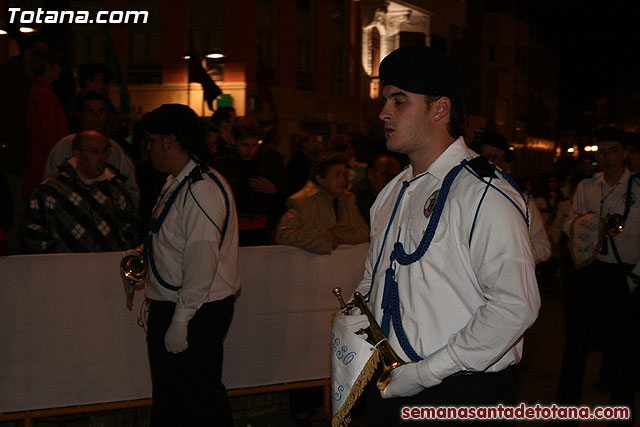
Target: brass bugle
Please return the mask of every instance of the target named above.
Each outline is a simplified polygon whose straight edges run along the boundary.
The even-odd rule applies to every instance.
[[[131,311],[133,303],[133,299],[137,285],[145,281],[147,271],[147,267],[143,256],[139,255],[135,255],[127,255],[122,258],[120,265],[120,271],[127,299],[127,308]]]
[[[381,329],[370,310],[366,302],[360,293],[356,291],[353,296],[353,305],[359,309],[362,314],[366,315],[369,321],[369,327],[359,330],[359,333],[366,333],[367,336],[366,341],[378,348],[382,357],[382,373],[377,382],[377,388],[382,391],[386,388],[391,379],[391,371],[396,368],[407,363],[402,360],[393,349]],[[342,308],[346,308],[341,292],[341,288],[334,288],[332,292],[338,299]]]
[[[622,215],[618,214],[611,214],[613,215],[608,215],[603,219],[605,224],[605,229],[606,233],[612,236],[615,236],[621,233],[624,229],[624,219]]]
[[[145,280],[146,275],[147,271],[146,264],[143,257],[140,255],[127,255],[122,258],[120,265],[120,268],[123,276],[130,280],[134,282],[139,283]]]

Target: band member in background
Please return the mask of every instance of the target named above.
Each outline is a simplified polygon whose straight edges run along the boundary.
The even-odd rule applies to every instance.
[[[477,131],[469,147],[477,153],[483,156],[503,170],[508,171],[509,165],[513,159],[506,139],[501,133],[484,128],[482,128]],[[540,211],[537,206],[531,194],[525,194],[529,210],[529,235],[532,247],[532,253],[536,264],[548,260],[551,255],[551,246]]]
[[[467,148],[462,137],[466,116],[462,97],[460,71],[445,57],[426,45],[398,48],[383,60],[380,67],[384,106],[379,116],[384,122],[387,147],[392,151],[407,154],[411,164],[382,190],[371,210],[371,244],[363,279],[358,290],[369,299],[370,308],[392,346],[405,361],[416,361],[393,370],[391,383],[382,391],[370,386],[364,426],[388,426],[405,425],[401,412],[404,406],[515,404],[515,381],[511,366],[519,362],[523,348],[523,333],[536,319],[540,303],[527,227],[525,200],[504,175],[486,160]]]
[[[605,219],[617,218],[622,221],[622,231],[609,229],[604,236],[601,247],[583,248],[597,253],[595,261],[575,273],[575,285],[571,287],[568,297],[571,302],[568,306],[564,357],[557,395],[558,404],[578,405],[580,401],[587,355],[596,337],[600,337],[611,388],[611,404],[633,407],[635,402],[635,385],[632,378],[637,375],[638,335],[637,329],[640,304],[640,262],[640,207],[637,201],[640,196],[640,179],[625,168],[627,135],[616,128],[606,127],[594,130],[594,142],[599,146],[595,157],[604,170],[580,182],[574,195],[572,211],[565,223],[565,233],[571,235],[573,225],[582,214],[595,213]]]
[[[165,104],[145,116],[142,121],[153,167],[169,175],[153,212],[149,235],[145,241],[144,250],[150,267],[146,283],[146,295],[151,301],[148,326],[148,346],[153,388],[153,403],[151,421],[152,426],[229,426],[233,424],[224,386],[221,381],[223,340],[230,324],[236,295],[242,286],[238,258],[238,234],[236,210],[230,187],[221,175],[203,163],[208,153],[204,136],[199,127],[197,115],[187,105]]]

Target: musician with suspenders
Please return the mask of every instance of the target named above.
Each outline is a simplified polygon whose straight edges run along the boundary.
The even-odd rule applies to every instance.
[[[364,426],[404,426],[408,418],[407,407],[515,404],[515,381],[512,367],[522,356],[522,335],[536,318],[540,302],[528,232],[529,215],[524,197],[508,175],[468,148],[463,139],[465,115],[459,70],[442,54],[426,46],[413,46],[396,49],[382,61],[379,68],[384,104],[379,116],[384,123],[387,146],[390,150],[407,154],[411,164],[380,191],[371,211],[371,241],[364,278],[357,290],[367,298],[375,319],[399,356],[407,363],[391,371],[392,379],[382,392],[370,385]]]
[[[198,126],[196,113],[185,105],[165,104],[146,115],[143,119],[147,148],[154,168],[169,175],[153,211],[149,233],[143,246],[149,272],[145,284],[146,297],[151,300],[148,323],[148,349],[153,387],[152,426],[233,426],[224,386],[221,381],[223,340],[231,321],[235,297],[241,286],[238,252],[238,234],[236,210],[230,187],[220,174],[202,162],[207,158],[204,137]]]
[[[573,201],[572,212],[565,222],[564,231],[570,236],[569,248],[572,253],[587,252],[592,254],[589,260],[581,265],[575,260],[577,269],[573,286],[567,290],[565,348],[557,396],[558,403],[569,405],[579,405],[587,356],[596,339],[600,341],[611,388],[611,404],[634,407],[635,393],[633,379],[637,374],[638,348],[638,312],[640,305],[640,222],[640,176],[634,174],[625,167],[625,161],[628,154],[626,147],[629,135],[614,127],[605,127],[594,130],[594,142],[599,146],[595,156],[603,171],[579,182]],[[583,216],[596,214],[603,221],[602,238],[583,242],[578,238],[577,225]]]

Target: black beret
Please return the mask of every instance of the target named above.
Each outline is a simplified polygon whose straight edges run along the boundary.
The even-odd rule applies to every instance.
[[[623,145],[627,145],[627,135],[621,130],[614,127],[601,127],[593,130],[593,136],[595,143],[599,142],[612,141],[618,142]]]
[[[404,90],[414,93],[435,96],[452,96],[461,88],[461,70],[445,56],[438,51],[426,46],[408,46],[397,49],[384,58],[379,67],[379,74],[382,85],[392,85]]]
[[[190,107],[180,104],[165,104],[146,114],[143,118],[142,123],[143,129],[148,132],[154,134],[161,135],[180,134],[192,131],[194,126],[198,126],[198,116]]]
[[[503,150],[505,153],[505,159],[509,162],[513,161],[513,155],[510,147],[507,140],[501,133],[485,128],[480,128],[476,130],[473,140],[470,144],[472,147],[477,145],[484,144]]]
[[[627,143],[626,145],[636,150],[640,150],[640,132],[626,132],[626,139]]]

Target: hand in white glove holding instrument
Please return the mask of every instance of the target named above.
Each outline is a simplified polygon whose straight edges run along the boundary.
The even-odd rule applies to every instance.
[[[425,389],[439,384],[443,381],[436,377],[429,366],[427,359],[414,363],[408,363],[391,370],[392,379],[387,386],[381,393],[382,398],[406,397],[416,395]]]

